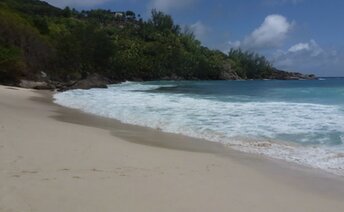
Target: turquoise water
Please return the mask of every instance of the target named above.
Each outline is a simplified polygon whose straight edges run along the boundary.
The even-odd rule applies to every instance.
[[[311,81],[220,81],[176,82],[170,87],[161,87],[156,89],[145,91],[149,93],[172,94],[181,94],[188,97],[198,99],[204,99],[221,102],[236,103],[287,103],[295,105],[284,105],[286,107],[296,107],[301,106],[308,107],[312,110],[294,108],[296,110],[291,109],[290,114],[283,113],[283,115],[290,115],[283,121],[289,121],[288,119],[296,119],[301,122],[294,125],[305,124],[312,125],[312,128],[316,127],[319,131],[315,132],[311,130],[295,134],[291,132],[276,133],[272,138],[306,144],[316,144],[339,145],[343,144],[342,140],[344,133],[342,126],[338,126],[344,124],[344,120],[339,121],[340,119],[334,114],[343,115],[344,109],[344,78],[328,78],[323,80]],[[330,106],[328,109],[338,109],[333,115],[323,116],[327,111],[323,111],[323,108],[316,108],[316,105]],[[251,117],[253,119],[262,115],[266,115],[270,111],[261,111],[257,110]],[[157,85],[171,85],[171,82],[155,82],[146,84]],[[278,111],[270,110],[274,115],[278,116]],[[314,126],[308,122],[318,123],[318,127]],[[243,114],[238,113],[233,115],[242,116]],[[284,110],[283,105],[278,109]],[[290,120],[290,124],[293,124],[293,120]],[[262,124],[257,121],[256,125]],[[273,109],[269,107],[265,109]],[[245,110],[240,112],[245,113]],[[301,141],[308,140],[305,142]]]
[[[312,81],[177,81],[165,81],[138,83],[130,82],[111,86],[107,89],[76,90],[55,94],[56,103],[69,107],[80,109],[87,112],[116,119],[126,123],[155,128],[163,131],[181,134],[222,143],[234,149],[298,163],[308,166],[322,169],[340,175],[344,175],[344,78],[327,78],[322,80]]]

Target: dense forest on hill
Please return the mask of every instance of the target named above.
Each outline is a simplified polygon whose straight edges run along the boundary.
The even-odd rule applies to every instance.
[[[17,84],[21,79],[36,80],[50,80],[64,82],[83,79],[93,74],[97,74],[105,77],[111,81],[137,80],[178,79],[252,79],[273,78],[277,76],[276,71],[266,58],[255,53],[238,50],[232,50],[226,54],[217,50],[212,50],[203,46],[195,37],[191,30],[187,28],[182,29],[179,25],[175,24],[171,16],[159,11],[153,10],[149,19],[145,20],[131,11],[118,12],[100,9],[85,11],[78,11],[70,8],[60,9],[38,0],[0,0],[0,83],[11,84]]]

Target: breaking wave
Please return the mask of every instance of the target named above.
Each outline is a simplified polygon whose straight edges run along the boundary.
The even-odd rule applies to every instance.
[[[311,103],[303,103],[283,101],[258,101],[247,96],[230,96],[225,99],[211,95],[200,95],[184,92],[164,92],[164,90],[170,90],[177,86],[176,84],[152,84],[127,82],[117,85],[113,85],[106,89],[75,90],[54,94],[55,102],[61,105],[105,117],[116,119],[124,123],[159,129],[166,132],[175,133],[222,143],[240,151],[258,154],[301,164],[311,167],[323,169],[329,172],[344,176],[344,109],[338,105],[330,105]]]

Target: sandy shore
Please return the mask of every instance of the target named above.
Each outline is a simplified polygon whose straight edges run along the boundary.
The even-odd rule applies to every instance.
[[[136,211],[158,212],[165,211],[287,211],[344,211],[344,179],[333,175],[287,163],[225,149],[221,145],[177,135],[168,134],[145,128],[121,124],[115,121],[88,115],[52,104],[48,93],[44,94],[28,90],[0,86],[0,212],[19,211],[51,212],[58,211],[70,212],[103,211],[129,212]]]

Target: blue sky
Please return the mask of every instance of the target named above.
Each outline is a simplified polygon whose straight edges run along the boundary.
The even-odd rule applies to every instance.
[[[210,1],[202,0],[47,0],[47,2],[60,7],[69,6],[81,9],[101,8],[115,10],[132,10],[145,18],[149,18],[149,12],[153,7],[172,15],[176,23],[184,26],[189,25],[193,30],[197,37],[206,47],[219,49],[226,52],[231,48],[240,48],[258,52],[269,58],[277,68],[306,73],[314,73],[320,76],[344,76],[344,11],[344,0],[338,0],[214,0]]]

